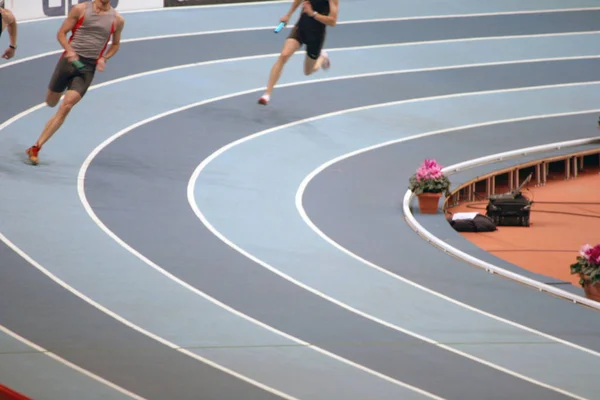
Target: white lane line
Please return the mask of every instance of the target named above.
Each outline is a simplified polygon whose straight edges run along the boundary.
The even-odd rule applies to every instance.
[[[461,42],[463,41],[507,39],[518,38],[530,38],[554,36],[559,37],[564,36],[579,35],[596,34],[600,31],[576,31],[572,32],[534,34],[512,35],[481,37],[471,37],[456,39],[435,40],[407,42],[388,44],[357,46],[359,48],[371,48],[397,46],[402,46],[420,44],[449,43],[457,41]],[[272,30],[274,27],[255,27],[253,28],[231,29],[226,30],[206,31],[183,33],[149,36],[128,39],[121,42],[123,43],[137,42],[141,41],[177,38],[215,34],[267,30]],[[354,21],[355,25],[364,21]],[[344,47],[338,49],[354,48],[352,47]],[[293,28],[293,25],[288,25],[288,28]],[[343,25],[345,23],[339,23]]]
[[[137,400],[146,400],[146,399],[117,385],[74,364],[30,341],[1,325],[0,326],[0,331],[26,345],[36,350],[37,352],[42,353],[51,358],[82,374],[107,386],[125,395]],[[62,383],[61,381],[56,383]]]
[[[87,201],[83,190],[85,173],[95,154],[114,140],[133,129],[162,117],[205,104],[258,91],[262,89],[261,87],[245,91],[222,96],[193,104],[158,115],[129,127],[113,136],[96,148],[83,165],[79,175],[78,184],[78,190],[82,203],[96,224],[126,249],[146,262],[143,256],[128,246],[106,228],[93,212]],[[45,269],[0,233],[0,239],[18,254],[24,258],[41,271],[64,288],[104,312],[128,326],[196,359],[200,359],[200,357],[140,328],[85,296]],[[494,65],[498,63],[486,63],[482,64],[469,64],[460,66],[405,70],[355,75],[343,77],[323,78],[278,85],[278,87],[284,87],[308,84],[317,82],[344,79],[348,79],[397,73],[405,73],[480,66],[485,65]],[[215,299],[211,299],[201,292],[155,265],[149,264],[158,271],[185,287],[225,308],[229,306],[219,304]],[[381,378],[433,398],[440,398],[421,390],[373,371],[368,371]],[[19,114],[0,125],[0,130],[40,108],[44,106],[43,102]],[[90,90],[131,79],[135,77],[157,73],[156,70],[117,79],[92,86]],[[358,365],[333,354],[328,355],[362,370],[367,371],[365,367]],[[210,64],[240,60],[232,59],[212,61],[192,64],[197,65]],[[538,61],[553,60],[557,59],[538,59],[527,61],[504,62],[508,64]],[[273,328],[258,321],[254,322],[274,332],[280,333]],[[202,359],[200,360],[219,369],[223,368],[208,360]],[[591,84],[592,81],[565,85],[572,86]],[[229,372],[242,380],[246,379],[233,371]],[[158,70],[162,72],[181,67],[172,67]],[[285,337],[292,338],[281,332]],[[265,56],[252,56],[256,58]],[[553,87],[562,85],[549,85]],[[231,309],[232,312],[237,313],[237,311]],[[263,384],[256,382],[258,386]],[[599,58],[595,56],[591,58]]]
[[[541,13],[577,11],[600,9],[600,7],[585,8],[527,11],[492,13],[428,16],[409,17],[392,19],[379,19],[347,21],[339,22],[342,24],[407,20],[414,19],[455,18],[461,17]],[[0,326],[0,330],[76,370],[85,374],[136,399],[142,398],[119,387],[49,352],[37,345]],[[582,34],[592,34],[599,33],[599,31],[584,31],[556,34],[526,35],[509,36],[486,38],[473,38],[424,42],[418,42],[387,45],[364,46],[369,48],[392,46],[401,46],[415,44],[469,41],[491,39],[502,39],[516,37],[522,38],[548,36],[560,36]],[[129,42],[195,35],[210,34],[256,30],[271,29],[271,27],[263,27],[201,32],[190,34],[156,36],[145,38],[126,39],[122,42]],[[148,73],[137,74],[92,86],[90,90],[142,76],[172,70],[180,67],[166,68]],[[8,240],[5,236],[0,233],[0,239],[35,267],[48,275],[47,271]],[[47,56],[62,53],[61,49],[36,55],[0,65],[1,68]],[[43,107],[44,102],[19,114],[0,125],[1,130],[21,118]],[[251,57],[232,58],[225,60],[219,60],[212,62],[190,64],[182,68],[205,64],[238,60],[276,56],[276,54]],[[19,23],[40,22],[53,19],[64,19],[64,16],[39,19],[24,20]],[[176,8],[162,8],[153,10],[144,10],[122,11],[122,13],[129,13],[172,10]],[[233,6],[233,4],[198,6],[188,8],[199,8],[226,7]],[[264,2],[237,4],[235,6],[258,5],[266,5]],[[274,3],[283,3],[287,1],[275,1]],[[332,49],[329,51],[345,50],[341,49]],[[361,47],[353,47],[347,49],[357,49]],[[305,83],[311,83],[319,80],[313,80]],[[64,287],[63,283],[53,279]],[[211,364],[207,359],[202,361]],[[191,356],[196,358],[195,353]],[[416,391],[422,392],[418,388]],[[431,398],[439,398],[434,396]]]
[[[241,94],[236,93],[207,100],[156,115],[126,128],[107,139],[92,151],[83,163],[78,176],[78,193],[84,208],[94,223],[106,234],[126,250],[135,256],[150,267],[185,288],[229,312],[267,330],[299,344],[310,348],[329,357],[394,384],[424,395],[431,399],[444,400],[444,398],[383,374],[335,354],[288,334],[247,315],[210,296],[172,274],[161,267],[127,244],[109,229],[97,216],[88,201],[85,192],[85,176],[88,168],[98,154],[115,140],[139,127],[169,115],[174,114],[195,107],[228,98],[236,97]],[[167,341],[141,329],[136,327],[132,323],[98,305],[103,311],[129,326],[162,342]],[[193,186],[190,180],[188,187],[188,197],[193,190]],[[243,93],[250,93],[256,90],[251,90]],[[72,291],[69,287],[64,286],[67,290]],[[54,280],[53,275],[49,277]],[[75,289],[72,289],[76,296]]]
[[[300,185],[296,194],[296,206],[300,215],[305,222],[316,234],[336,248],[354,259],[393,278],[469,310],[526,331],[595,356],[600,358],[600,353],[590,349],[542,332],[496,315],[479,309],[421,285],[375,264],[359,256],[339,244],[321,231],[312,221],[304,209],[302,201],[306,188],[313,178],[326,169],[337,163],[365,152],[407,141],[420,139],[429,136],[447,133],[456,131],[500,124],[547,118],[552,118],[600,112],[600,108],[581,111],[552,114],[546,114],[487,122],[439,130],[394,140],[357,150],[335,158],[320,166],[307,175]],[[586,299],[578,295],[582,302]],[[348,110],[352,112],[361,110]],[[600,84],[600,81],[592,83]],[[445,97],[450,99],[452,96]]]
[[[393,102],[355,108],[322,115],[301,120],[259,132],[230,143],[213,153],[200,164],[193,173],[188,184],[188,202],[194,212],[207,229],[232,249],[286,280],[349,311],[380,324],[454,353],[466,358],[529,382],[546,388],[576,399],[585,399],[577,395],[534,379],[474,356],[388,322],[356,309],[305,284],[284,273],[239,247],[218,231],[207,219],[198,207],[195,197],[195,185],[200,174],[207,165],[220,155],[236,146],[264,135],[293,126],[348,113],[400,104],[411,103],[446,98],[453,98],[466,96],[529,90],[530,89],[500,90],[486,92],[464,93],[459,94]],[[319,167],[303,180],[296,195],[296,205],[304,222],[322,238],[343,252],[370,267],[443,299],[468,309],[493,318],[497,320],[557,342],[561,343],[597,356],[600,354],[593,351],[524,326],[472,307],[399,276],[355,255],[332,240],[321,232],[310,220],[302,208],[302,195],[309,181],[322,170],[333,163],[332,161]],[[385,143],[394,143],[417,139],[421,137],[468,128],[472,125],[468,125],[440,131],[430,132]],[[529,119],[544,118],[542,116],[489,122],[472,126],[483,126]],[[557,114],[550,114],[546,116],[579,114],[592,112],[597,110],[588,110],[584,112]],[[600,84],[599,80],[593,84]],[[545,87],[559,87],[550,85]]]
[[[582,304],[600,311],[600,303],[544,283],[507,270],[475,257],[452,246],[431,233],[420,224],[412,214],[410,203],[413,194],[410,190],[404,193],[403,208],[407,224],[420,236],[433,245],[463,261],[487,271],[526,285],[536,289],[576,303]],[[566,141],[531,147],[495,154],[466,161],[443,168],[445,173],[456,173],[473,167],[485,165],[493,162],[509,158],[522,156],[535,153],[587,144],[598,141],[600,137],[591,137],[593,138]]]
[[[272,30],[273,26],[238,28],[219,30],[205,31],[137,37],[138,38],[123,39],[120,43],[127,43],[154,40],[168,39],[195,36],[245,32],[267,30]],[[557,33],[522,35],[511,35],[488,37],[482,37],[444,40],[407,42],[397,45],[407,45],[425,43],[439,43],[491,39],[540,37],[549,36],[563,36],[589,34],[599,33],[600,31],[578,31],[576,32]],[[424,19],[451,18],[459,18],[468,17],[470,14],[462,14],[449,16],[410,17],[345,21],[338,22],[338,25],[383,22]],[[52,55],[56,55],[62,53],[63,49],[58,49],[14,60],[0,65],[0,69]],[[504,13],[472,14],[478,16],[524,14],[538,13],[535,11],[525,11],[516,13]],[[565,10],[546,10],[545,12],[559,12]],[[294,24],[289,24],[288,28],[293,28]],[[571,9],[570,10],[580,11],[583,9]],[[600,9],[600,7],[590,9]]]
[[[276,85],[276,88],[280,88],[292,86],[323,82],[379,76],[406,73],[427,72],[456,69],[484,67],[488,66],[536,63],[558,61],[596,59],[600,58],[600,54],[591,56],[580,56],[558,57],[540,58],[480,63],[465,64],[425,68],[418,68],[395,70],[372,73],[366,73],[325,78],[309,79],[302,81]],[[107,86],[138,78],[175,70],[215,64],[273,57],[279,56],[279,53],[231,58],[193,63],[163,68],[129,75],[112,80],[90,86],[88,91],[92,91]],[[8,126],[35,111],[44,107],[46,103],[41,103],[13,116],[0,125],[0,131],[4,129]],[[405,45],[403,44],[389,44],[391,45],[360,46],[349,48],[339,48],[329,49],[328,51],[348,51],[372,48],[385,46],[392,47]],[[223,97],[220,97],[210,100],[215,101],[231,97],[243,95],[262,90],[264,87],[257,88],[231,94]],[[184,107],[194,107],[198,105],[204,104],[204,102],[198,102]],[[580,84],[586,84],[589,82],[583,82]],[[417,42],[420,44],[424,42]]]
[[[0,233],[0,239],[12,250],[53,281],[69,292],[128,327],[174,350],[182,353],[190,357],[257,387],[287,400],[297,400],[297,399],[282,392],[245,376],[181,347],[138,326],[91,299],[81,292],[72,287],[45,268]],[[58,357],[52,357],[83,373],[86,373],[84,370]],[[111,385],[110,383],[94,375],[87,375],[93,377],[101,382]],[[44,349],[28,341],[29,345],[41,351]],[[140,399],[140,397],[134,397]]]
[[[600,31],[577,31],[579,32],[556,33],[524,35],[514,35],[487,37],[474,37],[455,39],[434,40],[371,45],[342,47],[327,49],[330,52],[353,50],[364,50],[380,48],[395,47],[412,46],[434,44],[455,43],[479,41],[491,40],[524,39],[550,37],[559,37],[581,35],[593,35],[600,34]],[[191,33],[156,36],[127,39],[122,41],[122,43],[136,42],[140,41],[203,35],[223,33],[249,31],[256,30],[271,29],[271,26],[266,28],[258,28],[238,29],[214,31],[207,31]],[[200,65],[204,63],[212,63],[226,61],[234,61],[248,59],[270,57],[274,57],[279,55],[279,53],[272,53],[250,56],[212,60],[204,62],[184,64],[176,67],[166,67],[162,69],[148,71],[151,73],[160,72],[171,69],[186,68],[192,66]],[[63,53],[61,49],[30,56],[0,65],[0,69],[52,55]],[[146,73],[131,75],[132,76],[140,76]]]
[[[474,16],[476,17],[485,16],[512,15],[529,14],[548,13],[571,12],[600,10],[600,7],[581,7],[577,8],[563,8],[553,9],[531,10],[521,10],[507,11],[489,12],[466,14],[429,15],[402,17],[395,18],[392,20],[432,19],[447,18],[458,18]],[[237,7],[247,5],[266,5],[270,3],[292,3],[288,0],[276,0],[269,2],[254,2],[234,4],[205,5],[189,6],[184,8],[189,9],[218,8],[227,7]],[[164,11],[173,11],[178,9],[180,7],[171,7],[167,8],[158,8],[142,10],[120,11],[122,13],[138,13]],[[374,19],[368,21],[384,21],[386,19]]]
[[[192,108],[256,91],[252,90],[217,97],[171,110],[154,116],[127,127],[109,138],[98,146],[90,153],[80,169],[78,180],[78,192],[82,203],[86,211],[94,223],[121,246],[153,269],[198,295],[234,314],[297,343],[306,346],[349,365],[398,385],[433,398],[440,398],[435,395],[365,367],[278,330],[239,311],[215,299],[168,272],[127,244],[115,234],[97,217],[87,199],[85,192],[85,175],[94,158],[105,148],[120,137],[139,127],[154,121]],[[291,282],[335,304],[381,324],[458,354],[496,369],[535,384],[580,400],[586,399],[519,374],[512,371],[451,348],[420,335],[411,332],[361,312],[297,281],[251,255],[231,242],[212,227],[199,210],[195,202],[194,187],[198,177],[204,166],[221,153],[236,144],[285,127],[337,114],[342,114],[349,111],[345,110],[340,112],[317,117],[278,127],[249,136],[237,142],[233,142],[209,156],[194,172],[188,183],[187,193],[188,197],[188,202],[198,217],[209,230],[222,241],[251,260]],[[535,89],[542,88],[568,86],[578,86],[588,84],[600,84],[600,81],[596,82],[540,86]],[[533,88],[518,88],[484,92],[480,94],[499,92],[521,91],[528,90]],[[285,85],[290,86],[306,84],[306,82],[295,82]],[[449,96],[456,97],[470,95],[474,93],[467,93]],[[424,98],[406,102],[424,101],[434,98]],[[370,108],[378,107],[382,105],[375,105]]]

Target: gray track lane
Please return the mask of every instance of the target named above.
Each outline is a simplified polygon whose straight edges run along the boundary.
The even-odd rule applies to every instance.
[[[597,135],[594,115],[580,115],[503,124],[433,136],[398,144],[361,154],[333,165],[315,177],[308,186],[304,196],[304,207],[312,221],[327,235],[356,254],[415,282],[486,311],[598,351],[600,351],[600,321],[597,311],[552,297],[508,280],[497,277],[490,278],[489,274],[445,254],[418,237],[403,220],[400,202],[407,188],[403,184],[425,157],[435,158],[446,166],[469,159],[519,148]],[[369,207],[365,207],[365,195],[369,198]],[[418,257],[419,269],[412,267]]]
[[[456,37],[488,36],[598,30],[600,26],[596,18],[587,18],[598,12],[586,12],[584,16],[578,13],[542,14],[535,24],[526,22],[521,15],[489,20],[484,24],[469,18],[462,20],[458,26],[450,19],[376,24],[340,25],[331,31],[328,40],[328,47],[338,47],[412,41],[445,39]],[[265,53],[277,52],[281,45],[281,39],[267,30],[240,34],[223,34],[171,39],[124,44],[122,52],[113,60],[105,73],[98,74],[95,84],[126,75],[185,63]],[[21,111],[42,101],[49,76],[54,67],[57,56],[50,56],[0,70],[3,76],[11,76],[3,84],[4,93],[16,93],[0,110],[0,119],[4,120]],[[65,358],[82,362],[81,366],[115,379],[131,390],[141,387],[149,393],[157,389],[147,381],[159,382],[151,378],[159,364],[129,354],[127,358],[98,359],[58,347],[56,352]],[[121,334],[124,339],[135,334],[109,318],[92,310],[93,320],[65,321],[52,326],[53,337],[38,337],[39,327],[32,322],[37,318],[43,318],[42,311],[36,314],[32,308],[30,322],[19,324],[15,316],[3,316],[4,323],[11,328],[46,347],[53,348],[63,334],[77,335],[90,330],[88,324],[106,322],[109,330],[114,334],[115,345],[121,343]],[[2,261],[8,260],[15,273],[12,282],[37,292],[38,305],[46,305],[58,300],[67,309],[81,309],[76,315],[84,315],[90,308],[72,295],[58,294],[61,290],[34,271],[30,273],[31,267],[1,244]],[[145,367],[124,382],[121,372],[136,363]],[[7,295],[5,302],[29,301],[33,299],[9,297],[6,290],[0,296]],[[156,57],[152,55],[156,49],[161,49],[161,57]],[[190,388],[184,384],[178,388],[187,393]],[[467,24],[473,24],[472,29],[468,31],[461,28]],[[181,47],[199,50],[182,53]],[[435,25],[434,34],[427,33],[431,24]],[[499,28],[489,32],[489,23]],[[176,374],[183,380],[187,379],[185,374]],[[451,36],[444,29],[453,29]],[[179,371],[171,366],[169,371]]]
[[[280,398],[173,350],[127,327],[69,293],[28,264],[2,243],[0,249],[0,258],[5,277],[0,277],[0,304],[10,304],[10,307],[0,307],[0,323],[35,343],[73,363],[150,400],[181,399],[197,400],[200,392],[202,400],[245,399],[267,400]]]
[[[587,60],[510,65],[393,75],[306,85],[279,89],[278,102],[266,108],[255,105],[257,93],[220,101],[170,116],[134,130],[106,147],[94,160],[88,169],[85,188],[87,197],[99,218],[119,237],[159,265],[212,296],[237,309],[281,330],[376,370],[450,399],[553,398],[556,394],[498,372],[357,316],[316,297],[271,273],[230,249],[205,229],[193,213],[185,196],[187,183],[195,167],[212,152],[238,138],[288,122],[338,110],[396,100],[461,92],[593,80],[600,60]],[[306,102],[314,96],[316,90],[319,95],[316,101]],[[144,143],[144,152],[138,152],[141,139]],[[466,379],[477,384],[464,387]],[[390,346],[372,346],[389,342]],[[439,378],[431,381],[431,374]],[[360,97],[350,95],[359,92]]]
[[[351,24],[343,24],[329,30],[325,47],[332,48],[466,38],[590,31],[600,30],[600,10],[516,15],[432,19]],[[95,84],[132,74],[196,62],[264,54],[278,53],[282,47],[283,34],[288,34],[288,29],[279,35],[274,35],[271,29],[257,31],[235,32],[123,43],[119,54],[111,60],[105,72],[96,74]],[[2,93],[16,93],[0,108],[0,122],[28,108],[43,102],[48,82],[59,55],[52,55],[0,69],[0,76],[11,76],[2,80]],[[268,71],[264,71],[266,81]],[[128,37],[125,30],[124,38]]]

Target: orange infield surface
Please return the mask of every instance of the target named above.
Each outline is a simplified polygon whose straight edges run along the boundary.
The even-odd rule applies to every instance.
[[[600,242],[600,173],[598,169],[590,170],[574,179],[566,180],[562,176],[549,177],[546,186],[535,187],[533,183],[521,193],[533,201],[530,218],[531,227],[511,227],[499,226],[497,231],[476,233],[460,232],[465,238],[484,250],[500,258],[530,271],[566,281],[578,286],[579,276],[570,274],[570,264],[574,263],[581,246],[585,244],[596,245]],[[487,200],[462,204],[448,209],[451,213],[476,211],[485,215]]]

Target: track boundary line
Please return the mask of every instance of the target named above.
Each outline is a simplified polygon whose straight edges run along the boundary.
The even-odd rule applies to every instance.
[[[82,293],[73,288],[44,268],[15,245],[0,233],[0,239],[18,254],[51,279],[67,290],[81,298],[90,304],[133,329],[139,332],[143,331],[148,336],[178,351],[180,351],[194,358],[199,359],[197,355],[179,347],[135,325],[109,310],[86,296]],[[491,65],[496,65],[499,63],[486,63],[482,64],[469,64],[462,66],[455,66],[421,69],[414,69],[394,71],[388,71],[375,73],[317,79],[290,83],[279,85],[277,87],[284,87],[301,85],[315,83],[315,82],[355,78],[396,73],[405,73],[420,72],[432,70],[463,68]],[[128,131],[156,119],[197,106],[214,102],[227,98],[244,95],[261,90],[262,87],[206,100],[179,108],[153,117],[151,119],[142,121],[128,128]],[[404,387],[418,392],[435,399],[442,399],[442,398],[386,376],[377,372],[373,371],[371,373],[381,378]],[[0,126],[0,130],[28,114],[44,106],[45,102],[27,110],[17,115],[4,123]],[[129,79],[133,76],[149,75],[150,73],[147,72],[117,79],[102,83],[90,88],[90,90]],[[80,171],[78,182],[78,190],[81,196],[86,165],[85,167],[85,163]],[[561,85],[549,85],[545,87],[589,85],[598,82],[581,82]],[[214,64],[214,63],[231,61],[237,59],[229,59],[225,60],[216,60],[191,64],[193,65]],[[223,370],[223,367],[209,360],[201,358],[200,361],[219,369]],[[105,147],[109,142],[126,133],[124,130],[109,138],[101,147]],[[230,370],[230,374],[248,382],[249,378]],[[500,64],[510,64],[532,62],[531,60],[521,60],[517,61],[503,62]],[[503,89],[500,91],[527,90],[537,89],[535,87],[525,87],[527,88],[507,89]],[[360,369],[364,370],[367,368],[346,359],[347,363]],[[340,360],[340,357],[331,353],[330,357]],[[266,386],[258,382],[255,384],[264,389]],[[294,399],[282,393],[281,396],[287,399]],[[590,57],[576,57],[579,58],[599,58],[600,56],[592,56]],[[179,68],[177,67],[170,67],[161,71]],[[249,56],[254,58],[261,57],[265,57],[263,54],[258,56]],[[427,100],[427,97],[422,99],[415,99],[415,101]],[[468,95],[468,93],[461,93],[456,96]],[[267,329],[275,329],[264,324]],[[482,94],[486,92],[477,92],[474,94]],[[168,274],[165,270],[159,269],[164,273]],[[91,163],[92,157],[87,160]],[[187,285],[183,280],[181,284]],[[555,57],[549,60],[556,60]],[[314,349],[315,347],[307,344]],[[103,225],[99,225],[101,229]]]
[[[485,270],[490,273],[499,275],[506,278],[558,297],[562,299],[581,304],[600,311],[600,303],[566,291],[553,286],[502,268],[466,253],[443,241],[420,224],[412,213],[410,205],[413,195],[410,190],[405,193],[403,200],[403,211],[406,222],[415,232],[429,243],[464,262]],[[454,173],[499,161],[505,159],[546,152],[552,150],[572,147],[585,144],[591,144],[600,140],[600,136],[590,138],[557,142],[542,145],[527,147],[468,160],[443,168],[444,173]],[[599,109],[591,112],[599,112]]]
[[[51,352],[21,336],[2,325],[0,325],[0,332],[2,332],[16,340],[57,361],[76,371],[113,389],[136,400],[146,400],[146,399],[134,393],[87,370]],[[1,232],[0,237],[2,237]]]
[[[400,327],[356,309],[313,288],[280,271],[269,264],[254,256],[233,243],[216,229],[207,219],[200,210],[195,199],[195,184],[201,172],[211,161],[231,148],[249,140],[292,126],[347,113],[366,109],[383,107],[398,104],[416,102],[409,100],[384,103],[371,106],[355,108],[313,117],[272,128],[243,138],[224,146],[212,154],[199,165],[191,176],[188,187],[188,202],[196,215],[209,231],[231,248],[263,267],[296,285],[345,309],[375,322],[451,352],[471,360],[532,383],[577,399],[584,399],[584,398],[559,388],[541,382],[479,358]],[[600,354],[593,351],[532,329],[475,308],[462,303],[396,275],[363,259],[358,260],[362,262],[411,285],[435,295],[458,305],[479,313],[493,317],[497,320],[557,342],[579,349],[597,356]],[[417,99],[417,101],[425,101],[438,98],[447,98],[463,96],[464,94],[451,95]],[[297,192],[296,201],[301,203],[303,189],[302,184]],[[458,127],[442,132],[434,132],[427,135],[437,134],[465,128]],[[503,120],[486,123],[493,124],[511,122]],[[590,113],[598,110],[587,110],[574,113]],[[415,140],[417,137],[404,138],[400,141]],[[543,118],[537,115],[536,117],[527,117],[526,119]],[[308,183],[311,179],[304,179],[303,184]],[[490,92],[504,92],[504,89]],[[472,95],[487,94],[477,92]],[[569,113],[562,113],[556,115],[571,114]],[[349,255],[347,250],[341,250]],[[309,222],[309,227],[313,228]],[[332,240],[327,240],[331,244]],[[342,247],[338,245],[334,247]]]
[[[121,43],[129,43],[145,41],[170,39],[197,36],[256,31],[269,31],[274,28],[271,26],[238,28],[218,30],[192,32],[139,37],[126,39],[121,40]],[[480,37],[440,40],[422,41],[407,42],[390,44],[390,46],[396,46],[432,43],[447,43],[478,40],[493,39],[527,38],[553,36],[559,37],[564,36],[592,34],[598,34],[600,31],[581,31],[554,33],[513,35],[509,35],[485,37]],[[53,55],[58,55],[65,51],[61,49],[57,49],[32,55],[4,63],[0,65],[0,69]],[[374,20],[357,20],[353,21],[337,22],[341,25],[348,24],[356,24],[372,22],[378,22]],[[367,46],[356,46],[359,47],[368,47],[387,46],[389,45],[371,45]],[[290,23],[285,29],[290,29],[295,26]]]
[[[323,82],[398,74],[427,72],[456,69],[473,68],[477,68],[491,66],[536,63],[575,60],[587,60],[600,59],[600,55],[592,55],[588,56],[580,56],[558,57],[490,62],[422,68],[414,68],[365,73],[350,75],[343,75],[334,77],[310,79],[275,85],[275,88],[279,88]],[[199,67],[207,65],[273,57],[277,57],[279,53],[273,53],[271,54],[265,54],[224,59],[205,61],[162,68],[129,75],[90,86],[89,91],[93,91],[100,88],[142,77],[180,69]],[[0,124],[0,132],[8,126],[20,119],[46,106],[46,103],[41,103],[25,110],[17,114]],[[240,92],[235,92],[230,96],[239,96],[263,90],[264,86]],[[596,82],[594,81],[587,82],[571,83],[566,85],[583,85]],[[327,51],[343,51],[347,48],[335,48]],[[215,101],[222,99],[226,99],[228,95],[217,97]],[[558,84],[548,86],[559,87],[564,84]],[[349,50],[353,50],[362,49],[359,47],[354,47]],[[203,102],[195,103],[199,105]]]

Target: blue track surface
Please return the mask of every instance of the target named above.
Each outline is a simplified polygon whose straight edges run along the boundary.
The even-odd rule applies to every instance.
[[[596,136],[595,116],[600,107],[599,70],[600,1],[438,1],[374,0],[341,1],[340,24],[329,31],[326,46],[332,58],[332,69],[306,78],[302,73],[303,52],[292,57],[268,108],[255,105],[287,31],[273,35],[274,22],[290,7],[288,2],[127,13],[123,48],[43,151],[38,168],[26,164],[24,153],[54,111],[40,104],[59,49],[54,36],[60,19],[22,23],[18,58],[0,66],[3,89],[16,95],[0,111],[0,182],[0,264],[0,315],[0,382],[37,399],[317,399],[321,400],[438,399],[596,399],[600,384],[590,372],[600,370],[600,321],[596,312],[534,291],[473,268],[431,247],[405,224],[399,207],[409,176],[424,157],[436,157],[446,165],[493,153],[563,140]],[[395,139],[398,143],[332,165],[313,177],[313,170],[341,155]],[[466,130],[467,125],[533,116],[538,119]],[[452,133],[424,136],[430,132],[450,129]]]

